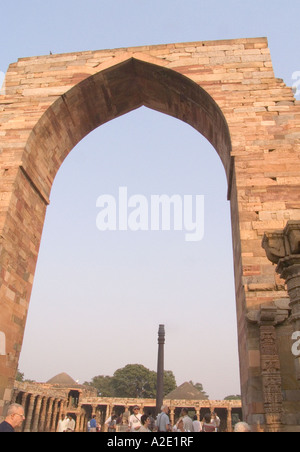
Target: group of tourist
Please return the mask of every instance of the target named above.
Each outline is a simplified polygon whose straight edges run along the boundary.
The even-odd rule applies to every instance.
[[[74,418],[70,415],[64,415],[64,413],[61,417],[61,418],[58,423],[58,424],[57,432],[74,432],[75,430],[75,422]]]
[[[182,409],[178,420],[174,426],[171,425],[168,413],[169,409],[167,405],[163,405],[161,408],[161,412],[158,416],[156,422],[156,431],[161,432],[217,432],[220,426],[220,420],[216,413],[207,413],[203,418],[202,422],[199,421],[196,415],[192,418],[188,414],[188,410],[185,408]]]
[[[134,407],[134,414],[129,417],[129,423],[128,430],[132,432],[136,431],[139,432],[150,432],[152,431],[159,432],[217,432],[220,426],[220,420],[216,413],[207,413],[201,423],[195,414],[193,420],[188,414],[188,410],[185,408],[182,409],[178,420],[175,425],[171,425],[169,414],[169,409],[167,405],[163,405],[161,408],[161,412],[157,417],[152,429],[150,428],[151,422],[151,416],[143,415],[142,417],[139,413],[139,407]]]
[[[105,424],[108,432],[176,432],[180,433],[191,432],[218,432],[220,427],[220,419],[215,412],[206,414],[200,423],[196,415],[192,419],[188,414],[188,410],[185,408],[182,409],[178,420],[175,425],[171,425],[169,414],[169,409],[167,405],[163,405],[161,408],[161,413],[157,416],[156,420],[152,417],[151,413],[142,415],[138,406],[133,406],[133,412],[128,419],[128,424],[123,424],[122,416],[112,415],[106,420]],[[88,424],[88,432],[94,432],[101,431],[101,426],[96,421],[96,416],[94,416]],[[235,427],[235,432],[251,432],[250,427],[245,423],[239,422]]]
[[[128,417],[128,425],[123,424],[122,416],[118,417],[115,415],[110,416],[105,422],[108,432],[116,432],[117,430],[117,425],[123,425],[126,429],[120,429],[117,431],[129,432],[176,432],[180,433],[191,432],[219,432],[220,420],[216,413],[206,413],[201,423],[195,415],[193,419],[188,415],[188,410],[183,408],[181,412],[180,417],[174,426],[171,425],[169,414],[169,409],[167,405],[161,406],[161,413],[157,416],[156,420],[149,414],[145,414],[141,415],[139,406],[134,406],[133,410],[133,414]],[[5,420],[0,425],[0,432],[14,432],[16,428],[20,427],[25,420],[24,409],[21,405],[15,403],[9,406]],[[63,415],[58,424],[58,432],[75,432],[75,421],[71,415]],[[92,419],[88,422],[88,432],[94,432],[101,431],[101,426],[97,423],[95,414]],[[250,432],[251,430],[248,424],[240,421],[235,427],[234,432]]]

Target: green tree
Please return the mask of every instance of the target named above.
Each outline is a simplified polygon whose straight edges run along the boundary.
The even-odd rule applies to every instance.
[[[21,373],[18,368],[16,376],[16,381],[20,382],[24,382],[24,373]]]
[[[117,370],[112,377],[108,376],[96,376],[89,382],[83,383],[97,389],[99,396],[100,394],[104,397],[155,398],[156,396],[157,373],[148,369],[142,365],[138,364],[130,364],[122,368]],[[175,377],[172,371],[164,371],[164,395],[165,395],[177,388]]]
[[[84,385],[92,386],[92,387],[96,388],[99,396],[106,397],[112,397],[116,394],[114,394],[114,390],[112,385],[112,381],[113,377],[109,376],[108,376],[98,375],[100,376],[96,376],[90,381],[92,382],[85,382]]]
[[[143,398],[156,398],[157,373],[148,369],[142,365],[138,364],[128,365],[123,368],[116,371],[112,379],[112,384],[115,396],[132,398],[136,397]],[[164,371],[164,396],[176,388],[176,382],[175,377],[172,371]]]
[[[21,373],[19,369],[17,371],[16,377],[16,381],[21,382],[25,382],[34,383],[35,381],[36,380],[29,379],[25,379],[24,377],[24,373]]]
[[[156,377],[155,372],[149,370],[142,365],[136,364],[133,365],[129,364],[123,368],[116,371],[113,376],[112,384],[116,397],[126,397],[151,398],[155,397],[155,379]]]
[[[174,375],[172,371],[164,371],[164,396],[165,396],[177,388],[176,380]]]
[[[232,395],[225,397],[224,400],[241,400],[241,396],[239,395]]]

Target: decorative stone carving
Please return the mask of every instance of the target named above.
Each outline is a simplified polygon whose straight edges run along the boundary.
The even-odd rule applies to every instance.
[[[250,312],[247,316],[250,322],[255,323],[259,326],[260,342],[260,360],[264,406],[265,418],[268,432],[275,432],[281,430],[283,408],[282,383],[280,369],[280,363],[277,344],[276,329],[277,325],[288,318],[288,311],[284,310],[287,314],[283,315],[280,309],[275,306],[266,306],[257,311]]]
[[[286,228],[282,231],[278,231],[266,232],[264,235],[262,245],[266,252],[268,258],[272,263],[278,264],[281,259],[287,258],[291,258],[300,257],[300,221],[288,221]]]
[[[277,264],[276,272],[286,281],[288,292],[290,299],[291,316],[289,320],[293,326],[294,333],[300,330],[300,221],[289,221],[283,231],[278,231],[265,233],[263,240],[262,245],[266,252],[267,256],[271,262]],[[295,357],[295,366],[297,378],[300,381],[300,362],[299,357]]]

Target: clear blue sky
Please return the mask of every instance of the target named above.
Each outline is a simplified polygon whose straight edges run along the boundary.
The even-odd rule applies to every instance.
[[[109,374],[129,363],[141,363],[153,370],[156,366],[158,323],[166,324],[166,368],[174,371],[178,385],[187,380],[200,381],[211,398],[219,399],[229,394],[240,393],[237,349],[234,286],[233,278],[229,205],[226,199],[227,190],[224,170],[215,150],[192,127],[171,118],[143,108],[100,127],[84,139],[71,153],[62,166],[54,183],[47,215],[19,369],[29,378],[44,381],[61,372],[66,372],[81,382],[99,374]],[[180,42],[266,36],[269,42],[276,76],[284,79],[287,85],[292,86],[292,73],[300,70],[299,47],[299,2],[231,0],[158,0],[65,0],[46,2],[29,0],[2,2],[1,9],[2,44],[0,50],[0,71],[5,72],[9,64],[20,57],[88,50]],[[99,232],[96,227],[96,199],[102,194],[116,194],[120,186],[127,186],[130,195],[139,194],[149,197],[153,194],[205,195],[205,237],[200,243],[186,243],[181,232]]]

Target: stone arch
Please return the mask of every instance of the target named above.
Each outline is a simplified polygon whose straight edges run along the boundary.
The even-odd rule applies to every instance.
[[[140,107],[145,106],[174,117],[188,123],[202,134],[216,149],[222,161],[229,182],[231,167],[231,143],[229,130],[225,117],[217,104],[207,92],[190,79],[170,69],[133,58],[129,58],[91,76],[76,85],[56,100],[46,111],[33,129],[26,144],[22,166],[27,174],[34,180],[40,193],[48,199],[54,178],[63,161],[74,146],[89,133],[100,125]]]
[[[48,205],[53,181],[64,160],[72,150],[84,137],[103,124],[138,108],[144,106],[183,121],[195,129],[209,141],[219,156],[224,168],[228,184],[228,198],[232,200],[233,215],[232,220],[233,235],[238,253],[240,249],[238,232],[239,226],[236,205],[236,193],[231,190],[234,185],[233,173],[234,169],[230,132],[226,119],[220,107],[210,94],[191,79],[173,70],[158,65],[159,60],[135,52],[129,59],[128,54],[106,62],[104,69],[84,79],[58,98],[46,110],[32,130],[26,143],[22,164],[22,170],[29,180],[34,182],[36,192]],[[240,272],[235,276],[240,282]]]
[[[12,320],[3,325],[3,330],[10,330],[7,336],[7,350],[14,350],[9,354],[15,366],[0,368],[0,373],[6,373],[9,381],[13,380],[21,349],[25,325],[47,205],[48,205],[53,181],[63,161],[80,140],[96,128],[105,123],[142,106],[167,114],[188,123],[206,137],[217,151],[223,163],[229,184],[232,178],[231,140],[228,125],[220,108],[211,96],[191,79],[171,69],[131,57],[127,59],[121,56],[116,64],[115,58],[106,63],[106,68],[84,78],[49,104],[32,129],[26,141],[18,169],[10,169],[6,172],[16,178],[12,187],[13,207],[14,213],[10,214],[5,225],[8,234],[15,235],[13,246],[3,247],[1,259],[9,263],[9,271],[12,275],[13,285],[3,280],[2,291],[11,297]],[[11,383],[3,383],[8,388]],[[16,305],[22,305],[21,311]]]
[[[299,180],[300,130],[300,104],[295,99],[291,89],[275,77],[266,37],[233,40],[181,43],[23,58],[10,66],[5,79],[5,90],[0,93],[0,331],[2,336],[0,359],[0,418],[10,400],[21,347],[45,215],[54,177],[65,157],[84,136],[100,125],[143,105],[182,120],[194,127],[208,139],[218,152],[226,171],[231,209],[241,383],[244,417],[250,424],[278,430],[298,425],[300,387],[295,374],[293,356],[290,352],[291,328],[283,313],[289,318],[287,293],[260,245],[265,231],[285,228],[286,220],[300,220]],[[274,343],[272,359],[277,389],[276,393],[269,372],[268,336]]]

